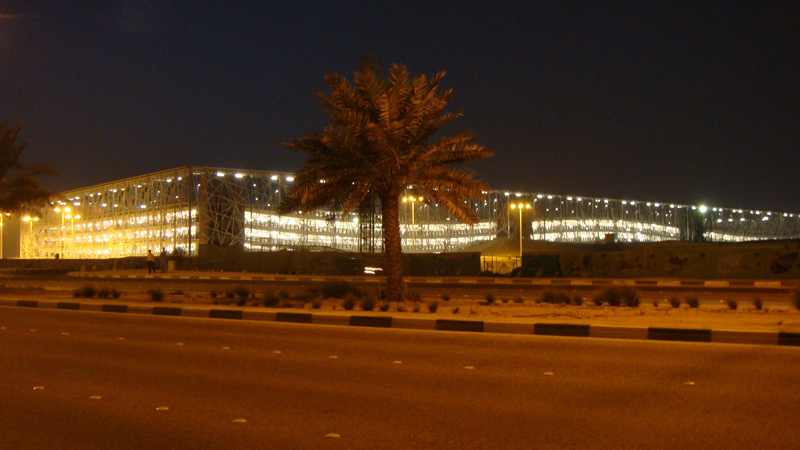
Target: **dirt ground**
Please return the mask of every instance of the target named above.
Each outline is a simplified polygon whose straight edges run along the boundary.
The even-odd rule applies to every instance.
[[[685,301],[687,294],[669,296],[681,300],[681,305],[676,308],[670,305],[666,295],[654,293],[643,293],[640,306],[633,308],[629,307],[595,306],[590,296],[583,297],[583,305],[556,305],[538,302],[536,297],[498,297],[491,305],[476,292],[476,297],[445,300],[440,296],[424,296],[418,301],[386,304],[379,301],[375,303],[373,311],[363,311],[361,299],[355,299],[355,306],[349,311],[344,308],[345,299],[312,299],[278,290],[270,292],[277,300],[277,305],[264,307],[266,292],[250,293],[242,306],[239,298],[225,292],[218,292],[215,297],[209,290],[164,290],[160,304],[219,307],[268,309],[273,310],[347,315],[351,314],[402,317],[532,323],[560,323],[617,326],[695,328],[722,330],[775,331],[800,332],[800,312],[784,297],[762,296],[764,305],[760,310],[753,305],[755,297],[739,296],[737,309],[733,310],[726,304],[731,295],[701,294],[699,308],[690,308]],[[76,298],[71,290],[30,286],[18,287],[1,286],[0,299],[137,303],[155,304],[146,290],[124,289],[119,298],[93,299]],[[431,305],[435,303],[435,312],[430,312]],[[388,310],[381,311],[382,306]]]

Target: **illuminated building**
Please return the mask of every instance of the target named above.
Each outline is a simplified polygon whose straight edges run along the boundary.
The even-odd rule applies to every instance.
[[[277,215],[277,206],[294,179],[291,173],[186,166],[174,169],[64,192],[54,197],[50,208],[42,209],[40,221],[31,220],[21,231],[22,258],[52,258],[57,254],[65,258],[103,258],[145,255],[150,248],[156,253],[164,246],[168,251],[192,255],[202,254],[205,246],[240,246],[246,251],[298,250],[381,251],[382,241],[378,208],[371,209],[372,213],[354,212],[343,218],[339,212],[320,210],[314,213]],[[598,242],[611,233],[621,242],[641,242],[675,240],[735,241],[800,238],[800,216],[788,213],[587,197],[491,191],[483,199],[470,201],[480,220],[473,227],[459,222],[438,205],[424,201],[401,202],[400,213],[402,245],[405,252],[452,252],[500,236],[518,236],[517,214],[508,207],[513,203],[524,202],[532,207],[518,213],[525,238],[562,242]]]

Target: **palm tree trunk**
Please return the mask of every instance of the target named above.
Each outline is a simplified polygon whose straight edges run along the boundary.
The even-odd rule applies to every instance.
[[[386,301],[401,301],[403,292],[402,263],[402,253],[399,220],[399,195],[388,194],[387,198],[381,198],[382,224],[382,230],[384,239],[385,263],[385,273],[387,278]]]

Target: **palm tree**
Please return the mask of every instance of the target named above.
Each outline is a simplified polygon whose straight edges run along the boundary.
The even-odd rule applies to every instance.
[[[57,170],[49,165],[40,163],[38,164],[24,165],[18,160],[27,143],[17,143],[17,138],[23,124],[14,126],[7,122],[0,120],[0,212],[14,212],[25,209],[32,209],[43,204],[53,193],[42,187],[37,179],[41,175],[57,174]]]
[[[469,170],[449,167],[455,164],[491,157],[493,153],[472,141],[472,133],[464,132],[434,140],[434,132],[462,114],[443,111],[450,99],[453,90],[439,91],[439,84],[445,72],[438,73],[429,79],[422,75],[411,78],[405,66],[393,64],[386,79],[379,77],[377,65],[362,63],[361,68],[354,73],[353,83],[336,73],[325,77],[330,89],[330,95],[318,93],[318,98],[332,122],[323,131],[283,144],[288,147],[309,154],[310,158],[296,176],[293,188],[288,192],[279,208],[282,213],[297,211],[307,212],[326,207],[341,208],[343,217],[371,195],[379,201],[385,252],[386,295],[388,300],[395,301],[402,299],[402,254],[399,220],[400,196],[409,185],[425,194],[427,201],[443,205],[452,216],[471,225],[478,219],[465,200],[481,197],[489,188]]]

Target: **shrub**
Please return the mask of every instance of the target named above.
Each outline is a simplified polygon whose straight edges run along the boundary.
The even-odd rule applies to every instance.
[[[351,283],[346,281],[331,281],[323,284],[321,288],[322,295],[326,298],[334,298],[343,299],[349,294],[361,297],[361,292],[357,287]]]
[[[514,303],[521,304],[525,301],[524,300],[521,296],[518,296],[513,299],[513,301]]]
[[[451,298],[449,294],[441,294],[440,296],[441,300],[445,301],[446,302],[450,301]]]
[[[97,291],[95,287],[90,285],[86,285],[81,288],[81,295],[86,298],[90,298],[94,297],[97,293]]]
[[[384,302],[379,305],[379,310],[383,312],[385,312],[389,310],[390,304],[386,302]]]
[[[698,308],[699,306],[699,299],[696,297],[692,296],[688,296],[685,298],[685,302],[689,305],[690,308]]]
[[[571,301],[573,305],[578,306],[584,305],[583,304],[584,300],[583,299],[581,296],[576,294],[576,295],[573,296]]]
[[[239,298],[239,301],[242,301],[248,298],[250,294],[249,290],[247,288],[239,286],[236,286],[234,289],[233,294]]]
[[[495,298],[493,294],[494,293],[489,292],[485,294],[485,304],[490,305],[494,303],[496,299]]]
[[[82,291],[80,288],[76,288],[73,292],[73,297],[78,298],[80,298],[82,295]]]
[[[654,308],[658,308],[659,307],[659,303],[658,300],[653,300],[652,305],[653,303]]]
[[[97,294],[98,298],[109,298],[111,295],[110,289],[108,287],[104,287],[99,290]]]
[[[216,290],[212,290],[211,292],[210,290],[210,297],[213,298],[217,298],[218,294]]]
[[[225,295],[226,295],[227,298],[232,299],[234,298],[235,294],[233,291],[227,291]]]
[[[420,311],[420,310],[419,306],[415,306],[413,309],[414,314],[415,313],[419,313]]]
[[[113,298],[118,298],[121,296],[121,292],[119,291],[115,288],[111,288],[110,293]]]
[[[279,302],[279,298],[272,292],[270,291],[265,293],[265,296],[262,302],[265,307],[277,307],[277,306]]]
[[[732,299],[728,299],[727,302],[728,307],[732,310],[736,310],[738,307],[738,303],[737,301]]]
[[[344,300],[343,304],[342,305],[345,310],[349,311],[353,309],[356,304],[356,300],[354,295],[352,294],[348,294]]]
[[[792,301],[796,309],[800,310],[800,291],[796,291],[794,294]]]
[[[597,306],[602,306],[604,299],[602,295],[603,294],[596,294],[593,298],[593,303]]]
[[[147,291],[149,295],[152,302],[160,302],[162,301],[164,296],[163,292],[157,289],[151,289]]]
[[[278,296],[282,299],[286,299],[290,298],[290,297],[289,293],[285,290],[281,290],[278,292]]]
[[[681,304],[680,300],[676,297],[671,297],[668,301],[672,307],[673,308],[679,308]]]
[[[502,301],[504,303],[508,303],[509,301],[509,299],[507,298],[503,298]]]
[[[435,313],[437,311],[438,307],[438,302],[436,301],[432,301],[427,304],[428,308],[431,313]]]
[[[239,306],[245,306],[246,304],[247,297],[239,297],[236,302],[236,305]]]
[[[173,295],[184,295],[184,292],[181,290],[177,290],[170,293]]]
[[[421,294],[417,291],[410,291],[406,294],[406,298],[411,301],[415,302],[419,302],[422,298]]]
[[[407,312],[407,310],[404,306],[400,305],[398,305],[397,308],[397,312],[401,312],[403,313]]]
[[[458,314],[460,310],[460,308],[459,307],[455,307],[453,308],[452,309],[452,314]]]
[[[755,298],[753,302],[754,307],[758,310],[761,310],[763,306],[763,305],[762,301],[758,298]]]
[[[311,304],[312,309],[320,309],[322,304],[323,303],[319,300],[316,300],[316,299],[312,301]]]
[[[361,301],[360,306],[363,311],[373,311],[375,307],[376,301],[372,298],[366,298]]]

